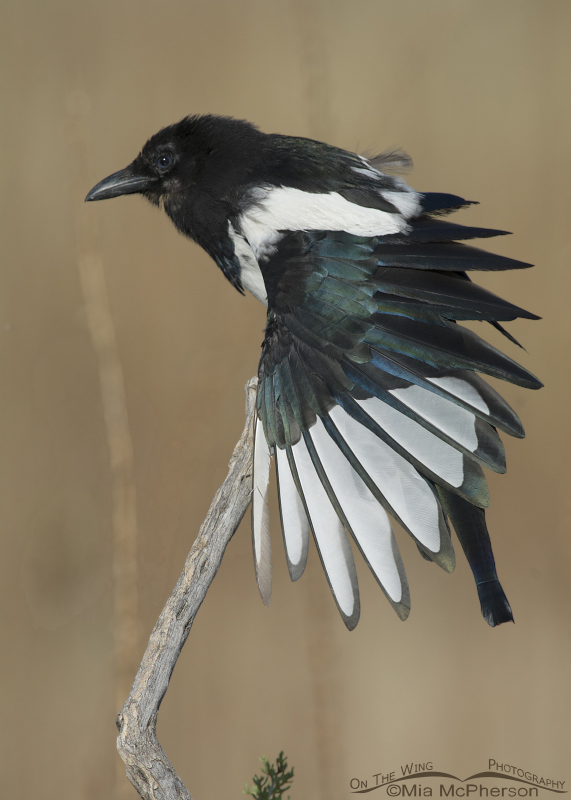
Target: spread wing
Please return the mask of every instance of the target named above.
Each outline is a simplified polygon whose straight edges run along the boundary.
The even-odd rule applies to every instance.
[[[512,618],[510,607],[497,577],[483,510],[490,503],[482,466],[497,472],[505,472],[504,451],[497,430],[522,438],[524,434],[519,418],[503,399],[477,373],[489,375],[529,388],[540,388],[540,382],[526,370],[456,321],[483,320],[502,329],[500,323],[520,317],[537,318],[471,282],[467,271],[515,269],[530,266],[462,243],[473,238],[497,235],[503,232],[462,226],[431,216],[464,205],[463,199],[449,195],[424,195],[424,214],[412,223],[408,232],[372,238],[331,231],[286,232],[270,258],[261,266],[268,297],[268,320],[259,371],[253,516],[254,551],[259,587],[265,602],[269,602],[271,579],[267,503],[270,453],[275,455],[283,536],[291,578],[296,581],[304,571],[311,530],[337,606],[347,626],[354,629],[359,617],[359,591],[349,536],[353,538],[392,606],[403,620],[409,614],[410,600],[406,576],[389,518],[396,519],[415,540],[422,555],[451,572],[455,562],[447,519],[451,520],[475,575],[484,616],[492,626]]]

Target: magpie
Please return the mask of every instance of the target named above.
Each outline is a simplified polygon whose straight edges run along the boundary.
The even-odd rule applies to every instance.
[[[252,531],[255,570],[262,601],[269,604],[272,580],[268,496],[271,457],[275,459],[282,533],[290,576],[294,582],[304,573],[311,532],[338,610],[350,631],[357,625],[360,609],[358,582],[349,536],[353,539],[395,612],[404,620],[410,612],[410,592],[390,519],[396,520],[414,540],[422,556],[452,573],[456,562],[449,528],[451,522],[472,570],[484,618],[491,627],[513,619],[511,608],[499,581],[485,518],[489,497],[482,466],[502,474],[506,469],[504,449],[497,430],[522,439],[525,432],[517,415],[478,372],[535,390],[543,385],[534,375],[459,323],[465,320],[485,320],[519,345],[500,323],[518,318],[540,319],[472,282],[468,272],[520,269],[531,265],[465,244],[471,239],[493,237],[507,232],[449,222],[448,214],[472,203],[454,194],[416,192],[399,176],[412,162],[399,150],[368,158],[307,138],[264,133],[248,122],[215,115],[193,115],[152,135],[132,164],[102,180],[86,196],[88,202],[137,192],[164,209],[179,231],[203,247],[240,294],[246,289],[267,306],[267,321],[261,355],[255,420]]]

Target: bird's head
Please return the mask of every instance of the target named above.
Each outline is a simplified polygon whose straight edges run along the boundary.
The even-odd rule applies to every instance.
[[[125,168],[107,177],[92,188],[86,197],[86,201],[100,200],[135,193],[141,194],[157,206],[162,201],[167,205],[197,191],[207,191],[213,197],[221,197],[233,185],[238,185],[246,179],[245,170],[259,160],[263,135],[252,125],[244,121],[211,115],[186,117],[179,122],[162,129],[148,140],[135,160]]]

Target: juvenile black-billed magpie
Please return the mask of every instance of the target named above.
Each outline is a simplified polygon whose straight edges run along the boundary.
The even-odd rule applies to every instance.
[[[252,519],[254,562],[262,601],[270,603],[271,581],[268,492],[271,455],[275,456],[283,537],[291,579],[295,581],[304,573],[311,530],[335,601],[349,630],[357,626],[360,610],[357,576],[347,533],[351,535],[398,616],[405,620],[410,610],[409,588],[389,517],[395,518],[414,539],[422,556],[451,572],[456,564],[448,526],[451,520],[474,575],[484,618],[492,626],[514,619],[498,577],[484,515],[490,500],[482,467],[505,473],[505,455],[497,429],[519,438],[525,435],[518,416],[478,372],[535,390],[542,385],[535,376],[457,322],[464,320],[486,320],[515,342],[499,322],[536,316],[473,284],[466,271],[519,269],[530,265],[466,245],[462,241],[500,235],[506,232],[449,223],[445,215],[471,202],[450,194],[416,192],[394,173],[409,165],[409,158],[399,151],[368,158],[310,139],[263,133],[245,121],[209,115],[188,117],[154,134],[131,165],[101,181],[87,195],[88,202],[137,192],[165,210],[179,231],[202,246],[240,293],[247,289],[269,308],[260,364],[255,437]]]

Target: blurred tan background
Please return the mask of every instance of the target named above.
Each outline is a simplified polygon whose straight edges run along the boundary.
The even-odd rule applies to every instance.
[[[100,382],[78,269],[77,220],[94,219],[124,382],[136,493],[140,637],[135,662],[180,572],[243,425],[244,382],[256,372],[265,311],[252,297],[241,298],[199,248],[177,235],[168,219],[137,196],[81,207],[85,193],[95,182],[130,162],[150,134],[189,113],[214,112],[250,119],[264,130],[314,137],[360,152],[400,145],[414,157],[415,169],[409,179],[415,189],[455,192],[482,203],[456,217],[461,221],[512,230],[516,235],[489,243],[498,252],[537,264],[535,270],[484,276],[480,282],[545,319],[509,325],[528,350],[525,354],[489,330],[486,336],[545,380],[542,392],[500,387],[527,427],[526,441],[507,440],[508,475],[490,475],[492,505],[488,515],[498,566],[517,623],[492,630],[482,620],[474,584],[462,556],[452,576],[423,561],[401,530],[398,534],[411,586],[412,614],[401,624],[359,559],[362,613],[358,629],[349,635],[339,618],[312,546],[308,571],[297,585],[289,582],[274,502],[274,593],[271,608],[262,607],[255,584],[248,519],[236,534],[195,623],[159,715],[158,738],[196,800],[239,797],[262,755],[285,751],[297,772],[291,796],[296,800],[348,798],[350,779],[395,770],[404,762],[434,761],[435,768],[464,777],[487,768],[489,757],[569,782],[570,655],[569,270],[571,4],[559,0],[288,0],[97,0],[5,0],[2,4],[2,98],[1,141],[3,257],[0,317],[2,706],[2,797],[51,800],[112,798],[116,792],[112,484]],[[70,136],[70,118],[80,115],[80,145]]]

